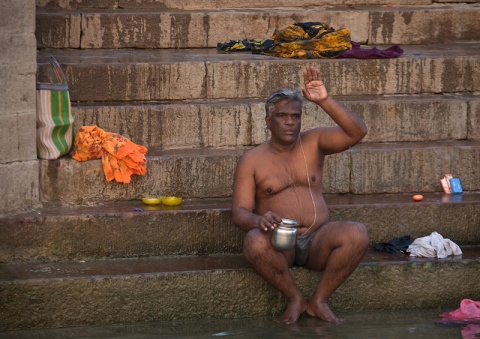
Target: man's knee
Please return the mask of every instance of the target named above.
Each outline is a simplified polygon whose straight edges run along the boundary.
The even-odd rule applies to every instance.
[[[246,234],[244,238],[243,249],[244,256],[249,260],[258,255],[264,253],[266,245],[267,238],[264,233],[257,229],[250,229]]]
[[[356,244],[360,247],[362,248],[366,248],[367,247],[369,243],[369,239],[368,230],[366,226],[362,223],[358,222],[349,222],[349,230],[348,235],[349,233],[350,238],[349,240]]]
[[[244,246],[250,246],[255,244],[259,241],[261,237],[261,233],[259,229],[252,229],[248,231],[247,231],[244,237]]]

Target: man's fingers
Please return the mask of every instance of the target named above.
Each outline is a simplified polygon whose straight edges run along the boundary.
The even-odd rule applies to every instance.
[[[309,72],[308,67],[304,69],[303,74],[304,80],[304,84],[306,85],[310,82],[309,77]]]
[[[273,218],[266,218],[261,221],[260,226],[261,230],[266,231],[268,231],[269,228],[273,230],[275,227],[276,222],[275,221]]]
[[[306,66],[303,72],[305,86],[314,81],[319,81],[323,83],[319,69],[311,66]]]
[[[313,67],[309,66],[308,65],[306,69],[307,71],[307,75],[309,82],[315,80],[315,69]]]
[[[316,75],[316,79],[322,83],[323,85],[323,80],[321,76],[320,71],[319,69],[315,69]]]

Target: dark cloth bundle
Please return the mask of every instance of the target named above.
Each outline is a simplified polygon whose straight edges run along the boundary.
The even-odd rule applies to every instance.
[[[385,242],[379,243],[374,246],[374,250],[379,252],[396,253],[405,253],[408,248],[408,247],[413,241],[409,235],[408,235],[392,239],[387,242]]]

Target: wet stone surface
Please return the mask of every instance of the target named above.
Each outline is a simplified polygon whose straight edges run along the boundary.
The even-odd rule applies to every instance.
[[[82,261],[74,262],[61,262],[39,263],[35,262],[0,264],[0,281],[33,279],[66,278],[102,276],[149,274],[167,274],[171,272],[199,272],[204,271],[249,269],[249,266],[240,253],[236,255],[180,256],[107,260]],[[388,253],[369,251],[364,257],[360,265],[379,265],[397,263],[452,262],[465,262],[480,261],[480,247],[462,247],[463,254],[458,256],[450,256],[444,259],[411,257],[407,254],[401,253]]]
[[[236,319],[168,322],[124,324],[105,326],[89,326],[51,329],[23,330],[0,332],[0,338],[13,338],[17,339],[30,338],[174,338],[214,338],[218,337],[235,338],[355,338],[396,338],[400,339],[409,338],[463,338],[473,338],[480,333],[480,324],[474,323],[442,321],[439,314],[445,310],[427,310],[405,311],[393,311],[357,312],[339,313],[338,315],[346,319],[346,323],[341,325],[333,325],[304,315],[295,325],[287,326],[277,324],[272,317],[252,319]]]

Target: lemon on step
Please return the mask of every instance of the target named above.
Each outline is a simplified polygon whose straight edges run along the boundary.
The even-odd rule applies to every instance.
[[[162,199],[161,197],[157,198],[142,198],[142,202],[145,204],[150,205],[157,205],[161,203]]]
[[[182,201],[182,198],[173,196],[165,196],[167,197],[162,197],[162,202],[164,205],[171,206],[175,206],[179,205]]]

